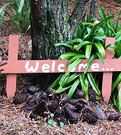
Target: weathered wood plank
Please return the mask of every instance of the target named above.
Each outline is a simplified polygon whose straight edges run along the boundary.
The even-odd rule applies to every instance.
[[[66,72],[67,68],[66,65],[68,61],[69,60],[18,60],[16,61],[10,61],[12,62],[6,61],[2,61],[2,63],[8,62],[6,66],[5,64],[2,68],[4,68],[4,71],[0,72],[3,74],[10,73],[60,73],[58,72],[62,73]],[[102,64],[101,63],[99,59],[95,59],[92,63],[88,71],[89,72],[114,72],[121,71],[121,59],[104,59],[104,65]],[[84,71],[86,67],[87,62],[88,64],[88,60],[83,60],[82,62],[77,65],[75,70],[72,71],[75,72],[84,72]],[[31,65],[34,69],[36,68],[38,69],[33,72],[26,69],[30,69]],[[39,63],[39,65],[37,64],[35,63]]]
[[[112,86],[112,72],[107,72],[109,73],[103,73],[102,89],[102,92],[103,100],[108,103],[110,99]],[[106,59],[111,59],[111,61],[114,55],[114,50],[112,50],[106,49]],[[105,46],[109,45],[107,44],[111,44],[115,45],[115,38],[107,37],[106,36]],[[115,66],[114,63],[111,63],[116,67],[117,64],[115,62]],[[118,61],[117,62],[118,64]]]
[[[12,61],[16,61],[18,58],[18,50],[19,40],[19,36],[17,35],[10,35],[9,38],[9,46],[8,57],[8,62],[9,60],[8,64],[9,63]],[[14,96],[16,89],[16,79],[17,75],[12,73],[12,71],[10,75],[9,73],[7,76],[7,82],[6,91],[8,99],[10,99]]]

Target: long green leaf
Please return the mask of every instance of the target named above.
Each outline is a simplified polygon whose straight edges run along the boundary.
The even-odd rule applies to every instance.
[[[72,57],[77,55],[79,54],[74,52],[71,52],[63,54],[58,58],[62,60],[71,58]]]
[[[84,73],[79,73],[79,77],[81,84],[82,90],[84,91],[85,95],[85,99],[88,100],[89,100],[88,91],[88,83],[89,85],[87,78],[86,79]]]
[[[67,41],[66,44],[78,43],[82,42],[82,39],[72,39],[74,40]]]
[[[3,20],[4,12],[2,12],[0,20],[0,30],[2,25]]]
[[[121,14],[121,9],[116,23],[116,33],[118,31],[119,27],[120,26],[119,21]]]
[[[100,8],[99,6],[98,10],[101,20],[103,20],[107,17],[106,16],[101,6]]]
[[[49,88],[55,88],[57,84],[58,84],[60,79],[61,79],[62,75],[62,74],[48,87]]]
[[[86,84],[85,83],[85,75],[83,73],[79,73],[79,76],[81,84],[83,90],[85,91]]]
[[[3,12],[4,8],[11,4],[12,3],[6,3],[5,5],[0,8],[0,14]]]
[[[87,22],[83,22],[83,25],[86,25],[93,26],[93,23]]]
[[[77,49],[81,49],[80,48],[85,45],[89,45],[93,44],[89,41],[82,41],[77,47]]]
[[[115,46],[112,44],[110,44],[106,46],[105,49],[106,50],[107,49],[111,50],[115,50]]]
[[[16,22],[8,12],[6,12],[6,13],[11,21],[12,23],[10,24],[18,30],[21,31],[21,29],[17,22]]]
[[[113,28],[113,24],[111,18],[109,21],[109,25]],[[109,12],[108,14],[108,17],[111,16]]]
[[[79,25],[74,35],[74,37],[75,39],[80,38],[81,38],[80,32],[81,34],[81,29],[80,25]]]
[[[18,10],[18,13],[21,13],[24,3],[24,0],[21,0],[20,3]]]
[[[99,52],[96,53],[100,60],[102,64],[104,64],[104,60],[101,53]]]
[[[86,45],[86,48],[85,53],[86,59],[89,59],[91,54],[92,49],[92,45]]]
[[[98,51],[102,54],[103,58],[106,58],[106,53],[104,48],[101,43],[97,42],[99,43],[94,43],[94,44]]]
[[[73,62],[75,60],[79,58],[83,59],[87,58],[84,56],[86,55],[78,54],[77,55],[73,57],[67,62],[67,66]]]
[[[94,54],[90,57],[89,63],[88,61],[86,68],[84,72],[84,74],[86,74],[92,62],[97,56],[98,55]]]
[[[92,75],[92,73],[87,73],[87,76],[90,83],[94,91],[98,94],[100,94],[100,90],[98,88]]]
[[[73,95],[80,81],[79,80],[78,78],[73,84],[70,89],[68,95],[68,97],[70,100]]]
[[[121,73],[120,73],[117,78],[115,82],[113,83],[112,88],[112,93],[114,90],[117,86],[121,80]]]
[[[65,76],[65,75],[64,73],[59,82],[59,84],[62,88],[64,85],[65,85],[66,81],[69,77],[70,76]]]
[[[109,36],[115,35],[115,32],[113,28],[107,23],[108,28],[111,32],[111,35]]]
[[[70,86],[62,88],[63,87],[59,87],[57,92],[56,90],[55,93],[60,93],[65,91],[71,87],[73,86],[71,84]]]
[[[65,83],[65,86],[71,83],[72,81],[72,84],[74,80],[79,76],[78,73],[74,73],[70,76],[69,76]]]
[[[119,108],[118,106],[120,113],[121,111],[121,90],[119,90]]]
[[[73,48],[74,45],[70,45],[63,42],[59,43],[56,43],[53,45],[58,46],[63,46],[61,45],[66,46],[72,48]]]
[[[84,59],[77,59],[71,64],[70,64],[65,74],[67,76],[79,63]]]
[[[98,36],[99,35],[92,37],[96,40],[98,40],[98,42],[103,41],[104,43],[106,36],[100,36],[102,35]]]

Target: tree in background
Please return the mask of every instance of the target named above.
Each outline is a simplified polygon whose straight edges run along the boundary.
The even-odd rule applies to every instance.
[[[54,44],[58,42],[64,42],[73,38],[73,36],[80,22],[84,21],[86,17],[86,13],[88,8],[90,7],[90,13],[89,17],[91,22],[95,16],[96,18],[97,0],[78,0],[74,9],[71,15],[69,17],[68,12],[68,6],[69,0],[30,0],[31,2],[31,30],[32,36],[31,34],[32,40],[32,58],[33,60],[52,59],[58,59],[59,56],[64,53],[68,51],[67,48],[60,46],[62,47],[55,47]],[[39,79],[39,82],[41,88],[42,88],[48,84],[49,85],[53,82],[56,77],[56,74],[52,75],[53,74],[42,74],[38,76],[34,75],[34,84],[38,82]]]

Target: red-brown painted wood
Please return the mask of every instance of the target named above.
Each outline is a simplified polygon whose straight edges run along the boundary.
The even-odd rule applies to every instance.
[[[12,62],[17,60],[18,56],[18,50],[19,40],[19,36],[17,35],[10,35],[9,38],[9,44],[8,59],[8,63],[10,66],[11,60]],[[11,71],[12,74],[8,74],[7,77],[7,82],[6,91],[8,99],[10,99],[14,96],[16,89],[16,81],[17,75],[12,73]]]
[[[58,72],[62,73],[66,72],[67,68],[66,65],[68,61],[69,60],[15,60],[17,61],[12,61],[7,63],[7,65],[5,65],[1,68],[4,68],[4,71],[0,72],[3,74],[10,73],[41,73],[60,73]],[[121,71],[121,59],[104,59],[104,65],[102,65],[99,59],[94,59],[88,71],[89,72],[112,72]],[[77,65],[75,70],[72,72],[84,72],[86,67],[85,64],[88,63],[88,60],[84,60],[79,64]],[[28,61],[29,63],[28,69],[29,68],[32,66],[35,70],[36,64],[36,62],[39,62],[39,66],[37,71],[35,72],[30,71],[32,72],[30,72],[26,70],[25,66],[27,63]],[[1,64],[6,62],[8,61],[2,61],[2,63]],[[83,68],[81,70],[79,67],[79,66]],[[44,69],[46,70],[42,70],[42,66]],[[48,72],[43,72],[46,71]],[[62,67],[61,65],[62,63]]]
[[[15,74],[10,74],[6,76],[8,77],[7,78],[6,91],[8,99],[10,99],[14,97],[16,90],[16,85],[17,75]]]
[[[110,99],[111,94],[112,82],[112,72],[107,72],[109,73],[103,73],[102,89],[102,92],[103,100],[108,103]],[[114,55],[114,51],[112,50],[106,49],[106,59],[112,59]],[[105,46],[109,45],[107,44],[111,44],[115,45],[115,38],[107,37],[106,36]],[[112,64],[114,64],[113,62]]]

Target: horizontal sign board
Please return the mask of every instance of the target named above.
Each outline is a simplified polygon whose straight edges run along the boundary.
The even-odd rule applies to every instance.
[[[6,66],[5,64],[4,67],[4,71],[1,71],[1,73],[63,73],[67,71],[68,67],[66,65],[68,61],[69,60],[16,60],[14,61],[2,61],[2,63],[0,64],[7,62]],[[104,65],[101,63],[99,59],[95,59],[91,64],[90,68],[89,68],[88,72],[110,72],[121,71],[121,59],[104,59]],[[84,60],[76,66],[71,72],[84,72],[86,67],[89,60]]]

